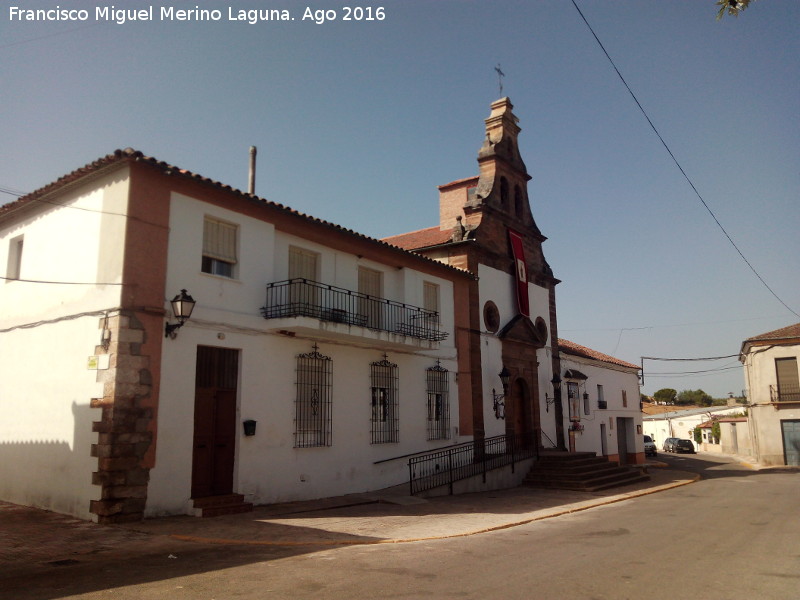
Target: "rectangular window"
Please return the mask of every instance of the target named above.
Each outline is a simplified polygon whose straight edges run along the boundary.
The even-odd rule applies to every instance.
[[[18,236],[9,240],[8,258],[7,263],[6,278],[9,280],[21,279],[21,271],[24,236]]]
[[[602,385],[598,384],[597,387],[598,405],[598,409],[606,409],[607,405],[604,396],[604,391]]]
[[[382,299],[383,292],[382,287],[382,272],[364,267],[358,267],[358,292],[363,295],[359,297],[358,308],[359,314],[366,317],[366,326],[373,329],[383,329],[383,311],[384,303]]]
[[[395,443],[399,441],[398,388],[398,366],[388,361],[384,354],[384,359],[370,364],[371,390],[371,443],[375,444],[386,443]]]
[[[628,406],[627,399],[627,395],[626,390],[622,390],[622,405],[624,408]]]
[[[319,265],[319,254],[311,251],[296,247],[289,247],[289,256],[288,275],[291,282],[289,286],[289,299],[292,314],[320,317],[319,294],[319,288],[312,283],[318,281]]]
[[[798,373],[797,357],[789,357],[787,358],[776,358],[775,361],[778,392],[778,401],[800,401],[800,377]]]
[[[568,382],[567,384],[569,416],[570,421],[579,421],[580,417],[579,384],[576,382]]]
[[[583,403],[584,415],[590,415],[591,409],[590,404],[590,400],[588,392],[586,392],[585,394],[584,392]]]
[[[234,278],[234,268],[237,262],[237,236],[238,226],[213,219],[207,217],[204,221],[202,264],[201,268],[202,272],[230,278]]]
[[[332,361],[330,357],[320,354],[315,343],[312,353],[298,355],[297,362],[295,412],[295,448],[332,446],[331,422],[332,404]]]
[[[437,365],[426,370],[427,408],[427,440],[450,439],[449,396],[448,371],[439,365],[437,360]]]
[[[296,247],[289,247],[289,254],[288,277],[290,279],[300,278],[312,281],[318,281],[319,263],[319,254],[315,252]]]

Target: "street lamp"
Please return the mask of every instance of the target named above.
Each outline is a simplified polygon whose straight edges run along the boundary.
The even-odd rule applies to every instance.
[[[497,419],[505,419],[505,403],[504,399],[508,392],[508,388],[510,377],[510,373],[504,365],[499,375],[503,390],[503,394],[497,394],[495,388],[492,389],[493,401],[493,408]]]
[[[185,289],[182,289],[180,293],[171,300],[171,304],[174,316],[178,321],[178,323],[166,323],[165,328],[165,336],[174,339],[177,337],[177,329],[181,328],[190,317],[197,302],[189,295]]]

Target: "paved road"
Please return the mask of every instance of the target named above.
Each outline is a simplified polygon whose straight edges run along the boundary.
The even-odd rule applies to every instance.
[[[800,472],[756,471],[712,457],[658,455],[660,459],[680,469],[701,473],[705,479],[687,486],[513,528],[466,537],[410,543],[330,548],[192,544],[163,537],[142,541],[140,549],[122,561],[110,554],[98,553],[96,560],[50,567],[39,571],[26,570],[1,576],[0,599],[21,600],[52,598],[176,599],[281,598],[405,598],[600,599],[673,600],[686,598],[721,599],[792,599],[800,597],[800,521],[796,516],[800,497]]]

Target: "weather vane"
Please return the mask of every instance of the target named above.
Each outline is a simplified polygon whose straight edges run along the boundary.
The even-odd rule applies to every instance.
[[[502,97],[503,93],[503,86],[502,79],[505,75],[503,71],[501,70],[501,66],[499,62],[496,67],[494,69],[497,73],[498,74],[499,96]]]

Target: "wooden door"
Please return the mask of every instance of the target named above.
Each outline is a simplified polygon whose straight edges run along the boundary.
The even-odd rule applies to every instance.
[[[238,374],[238,351],[200,346],[198,350],[195,398],[192,477],[192,498],[228,494],[233,491],[233,480],[236,434],[236,382]]]

